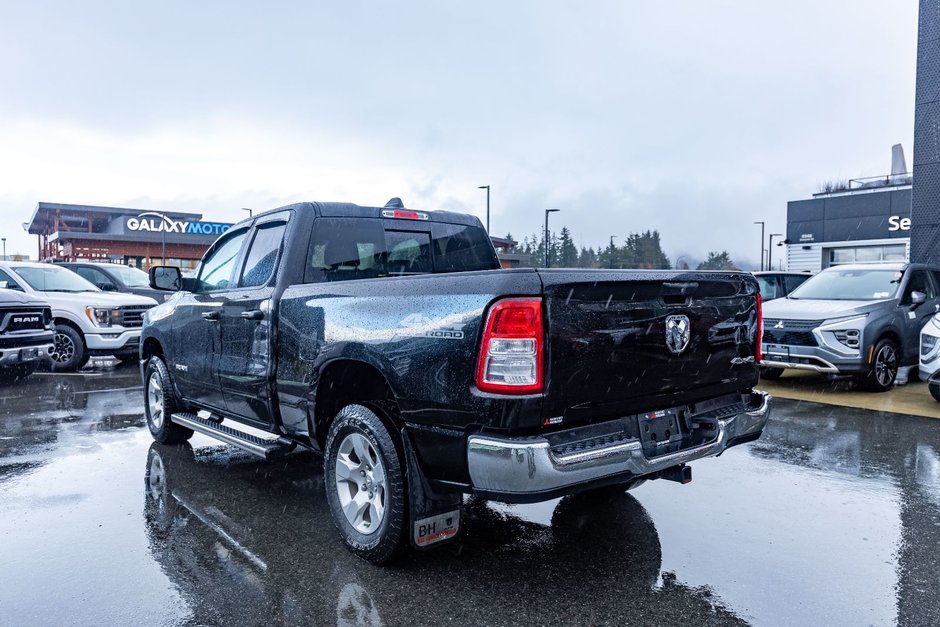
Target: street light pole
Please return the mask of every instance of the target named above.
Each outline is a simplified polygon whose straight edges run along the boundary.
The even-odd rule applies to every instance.
[[[545,209],[545,227],[544,240],[545,266],[546,268],[550,267],[549,248],[549,230],[548,226],[549,222],[549,214],[555,212],[559,212],[561,209]]]
[[[776,237],[783,237],[783,234],[769,234],[768,257],[768,270],[773,270],[772,260],[773,240]]]
[[[486,230],[489,235],[490,233],[490,185],[483,185],[478,187],[478,189],[486,189],[486,198],[487,202],[486,207]]]
[[[2,238],[3,250],[3,260],[5,261],[7,260],[6,249],[6,239],[8,239],[4,237]]]
[[[247,211],[249,214],[249,218],[252,218],[253,216],[253,210],[250,208],[242,208],[243,211]]]
[[[755,221],[754,224],[757,225],[757,224],[761,225],[761,236],[760,243],[761,241],[760,250],[760,270],[764,271],[764,252],[765,230],[765,221]]]

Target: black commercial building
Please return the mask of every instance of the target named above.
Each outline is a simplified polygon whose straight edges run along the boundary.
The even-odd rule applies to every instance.
[[[913,224],[911,206],[912,188],[910,175],[901,173],[878,178],[850,181],[843,188],[816,194],[807,199],[788,202],[786,240],[785,238],[787,270],[816,272],[830,266],[848,263],[876,263],[908,260],[910,253],[910,242]]]
[[[912,203],[912,221],[915,226],[911,234],[911,257],[913,261],[935,263],[940,263],[940,0],[920,0],[914,121],[914,147],[913,162],[914,184]]]

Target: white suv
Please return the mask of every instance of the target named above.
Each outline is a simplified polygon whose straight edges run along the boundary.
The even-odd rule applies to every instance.
[[[158,303],[152,298],[103,291],[68,269],[47,263],[11,262],[0,262],[0,287],[37,295],[50,303],[55,326],[54,346],[50,354],[53,371],[76,371],[86,364],[90,356],[111,355],[126,362],[137,361],[140,332],[144,313]]]
[[[920,356],[919,373],[921,379],[928,382],[929,391],[935,400],[940,401],[940,314],[936,314],[921,330],[920,343]]]

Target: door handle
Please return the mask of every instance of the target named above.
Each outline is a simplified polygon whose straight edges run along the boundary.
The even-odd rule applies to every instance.
[[[201,313],[202,318],[209,321],[219,321],[219,313],[216,309],[215,311],[210,311]]]
[[[249,311],[241,312],[241,317],[248,320],[254,320],[259,321],[264,318],[264,312],[260,310],[253,310]]]

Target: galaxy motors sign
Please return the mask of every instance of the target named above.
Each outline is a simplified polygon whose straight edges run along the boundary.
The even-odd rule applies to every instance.
[[[192,235],[219,236],[228,230],[231,224],[198,221],[190,222],[175,220],[165,215],[154,212],[146,212],[137,216],[127,217],[125,221],[125,229],[130,232],[147,232]]]

